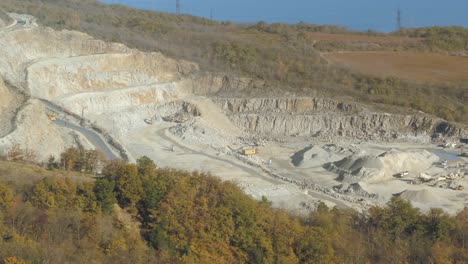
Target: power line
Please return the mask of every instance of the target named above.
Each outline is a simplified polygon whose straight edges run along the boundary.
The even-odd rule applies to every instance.
[[[402,27],[402,13],[400,7],[398,7],[397,14],[397,30],[400,31],[401,31]]]
[[[180,14],[180,0],[176,0],[176,13],[179,14]]]

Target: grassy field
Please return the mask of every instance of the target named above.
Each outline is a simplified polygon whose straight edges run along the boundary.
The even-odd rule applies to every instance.
[[[426,83],[428,82],[440,84],[451,83],[468,82],[468,57],[461,57],[430,53],[398,52],[346,52],[344,53],[329,53],[324,55],[331,63],[343,65],[349,67],[362,73],[382,77],[394,76],[402,79]]]

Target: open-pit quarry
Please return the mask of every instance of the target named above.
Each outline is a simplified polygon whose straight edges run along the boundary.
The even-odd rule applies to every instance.
[[[100,41],[80,32],[58,31],[38,26],[34,18],[28,15],[10,14],[11,20],[0,22],[0,151],[3,155],[16,144],[35,152],[40,161],[47,160],[50,155],[57,156],[68,147],[77,145],[102,151],[109,159],[122,158],[132,161],[144,155],[154,160],[158,166],[194,171],[208,172],[223,179],[235,182],[254,198],[266,197],[276,206],[301,214],[315,208],[320,201],[328,205],[360,210],[376,204],[385,204],[393,195],[405,198],[424,210],[435,206],[453,214],[468,204],[468,126],[461,124],[454,124],[422,113],[408,115],[379,112],[358,103],[325,98],[299,97],[281,97],[249,98],[225,94],[242,94],[242,89],[249,89],[250,82],[243,78],[203,72],[196,63],[168,58],[159,53],[145,53],[119,44]],[[246,150],[253,150],[254,155],[244,155]]]

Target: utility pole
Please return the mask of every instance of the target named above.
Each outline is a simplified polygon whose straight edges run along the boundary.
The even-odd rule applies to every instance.
[[[85,110],[89,108],[86,106],[82,106],[82,110],[81,117],[82,118],[81,123],[82,126],[85,126],[85,122],[84,115]]]
[[[397,12],[397,31],[401,31],[402,27],[402,13],[400,7],[398,7]]]
[[[180,0],[176,0],[176,13],[179,14],[180,14]]]

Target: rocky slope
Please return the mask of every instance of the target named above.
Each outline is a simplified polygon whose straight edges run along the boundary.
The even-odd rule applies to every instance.
[[[11,24],[12,21],[10,17],[4,12],[0,10],[0,27],[5,27]]]
[[[17,110],[21,105],[24,101],[24,96],[13,89],[6,84],[0,76],[0,133],[0,137],[5,135],[12,131],[13,127],[13,123],[12,121],[15,115]]]
[[[234,124],[249,132],[273,136],[318,136],[327,138],[338,137],[345,137],[366,140],[408,140],[429,141],[435,139],[445,139],[456,140],[468,137],[468,130],[466,126],[448,123],[438,118],[422,115],[404,115],[372,112],[359,106],[349,103],[320,98],[255,98],[249,99],[215,98],[215,102],[224,110]]]
[[[112,130],[126,131],[134,128],[135,124],[147,125],[145,120],[158,115],[158,106],[180,100],[194,104],[206,118],[206,125],[221,131],[223,126],[228,127],[227,132],[235,131],[238,136],[242,131],[274,137],[291,136],[317,136],[325,138],[345,137],[365,140],[369,139],[396,140],[416,139],[420,141],[429,141],[439,136],[451,139],[468,137],[466,126],[458,126],[430,116],[406,115],[396,115],[373,112],[356,104],[321,98],[222,98],[218,96],[243,93],[248,96],[250,90],[266,86],[266,82],[240,77],[228,77],[221,74],[202,73],[196,63],[168,58],[159,53],[146,53],[131,49],[121,44],[103,42],[80,32],[68,31],[56,31],[49,28],[38,27],[33,17],[16,15],[15,19],[24,19],[11,30],[0,31],[0,75],[8,85],[0,81],[0,115],[0,136],[4,137],[3,143],[4,148],[16,142],[26,144],[38,152],[59,151],[63,146],[60,136],[50,127],[45,110],[36,99],[45,99],[79,116],[83,114],[94,122],[112,123]],[[216,96],[212,98],[214,105],[207,99],[192,99],[197,96]],[[32,98],[27,106],[23,93]],[[31,110],[38,111],[30,114],[35,118],[25,118]],[[218,112],[221,108],[230,119]],[[49,142],[47,149],[42,146],[43,142]],[[34,136],[39,140],[34,145]],[[19,108],[22,112],[16,117]],[[42,124],[35,124],[39,119]],[[232,126],[232,122],[240,131]]]
[[[14,145],[18,144],[23,148],[31,151],[36,154],[38,162],[39,161],[47,160],[50,155],[55,155],[62,152],[66,148],[65,143],[57,127],[49,120],[45,114],[45,109],[43,104],[37,99],[31,99],[21,108],[14,121],[15,125],[14,131],[6,136],[0,139],[0,154],[4,154]]]
[[[148,109],[154,109],[157,105],[197,94],[214,93],[222,87],[222,77],[210,74],[200,74],[198,67],[195,63],[168,58],[159,53],[146,53],[131,49],[121,44],[103,42],[80,32],[68,31],[58,31],[38,26],[34,17],[16,14],[12,16],[19,22],[14,27],[0,29],[0,85],[0,141],[0,152],[6,152],[13,144],[21,144],[37,152],[57,155],[64,148],[63,138],[57,133],[55,125],[48,120],[47,115],[50,104],[42,105],[40,99],[49,101],[76,115],[106,119],[112,114],[137,113],[133,118],[144,124],[143,120],[149,116]]]
[[[5,47],[0,50],[0,55],[2,59],[0,62],[0,74],[13,85],[17,87],[24,87],[26,79],[26,71],[28,67],[45,59],[58,58],[69,58],[79,56],[107,53],[129,52],[128,48],[120,44],[110,43],[106,43],[102,41],[96,40],[85,34],[73,31],[62,31],[58,32],[49,28],[33,27],[10,32],[0,39],[0,46]]]
[[[77,93],[114,90],[166,82],[176,81],[189,74],[198,70],[197,64],[185,62],[179,62],[165,57],[159,53],[145,53],[134,51],[134,52],[114,54],[104,54],[85,56],[63,59],[54,59],[44,60],[34,64],[27,69],[27,85],[32,95],[41,98],[49,100],[69,94]],[[54,88],[44,89],[49,86]]]

